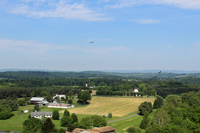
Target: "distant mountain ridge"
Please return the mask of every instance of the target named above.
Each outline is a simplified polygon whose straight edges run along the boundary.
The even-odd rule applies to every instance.
[[[38,69],[0,69],[0,72],[13,71],[37,71],[52,72],[76,72],[91,73],[99,73],[97,72],[102,73],[102,72],[111,73],[158,73],[160,71],[163,73],[180,73],[178,74],[183,73],[200,73],[200,71],[196,70],[189,71],[183,70],[159,70],[155,69],[151,70],[98,70],[94,71],[96,70],[92,71],[94,70],[89,71],[91,70],[81,71],[70,71],[54,70]]]

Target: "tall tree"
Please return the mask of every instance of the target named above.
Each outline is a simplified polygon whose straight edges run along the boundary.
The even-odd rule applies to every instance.
[[[53,120],[59,120],[59,114],[58,110],[54,110],[53,113],[53,117],[52,115]]]
[[[76,114],[74,112],[71,116],[72,120],[73,118],[73,123],[76,122],[78,122],[78,118]]]
[[[50,118],[47,118],[43,125],[42,132],[45,133],[57,132],[57,130],[55,126],[55,124],[53,124]]]
[[[163,105],[163,101],[164,101],[162,97],[158,96],[157,96],[156,100],[154,102],[153,109],[161,108]]]
[[[70,113],[67,109],[64,111],[64,115],[62,116],[66,116],[70,117]]]

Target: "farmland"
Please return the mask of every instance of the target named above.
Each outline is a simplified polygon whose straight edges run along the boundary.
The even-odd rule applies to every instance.
[[[121,117],[126,115],[137,110],[139,105],[143,102],[145,101],[154,103],[154,98],[127,98],[109,97],[92,97],[92,100],[91,100],[89,105],[83,108],[77,108],[69,109],[70,113],[82,114],[93,115],[107,115],[110,111],[114,117],[115,116]]]

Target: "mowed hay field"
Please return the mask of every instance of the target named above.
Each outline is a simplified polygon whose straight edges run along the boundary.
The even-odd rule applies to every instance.
[[[155,99],[153,98],[126,98],[108,97],[92,97],[92,99],[87,107],[81,108],[77,108],[69,109],[70,113],[82,114],[95,115],[106,115],[106,117],[108,113],[111,112],[113,116],[117,116],[121,117],[130,113],[138,110],[138,107],[143,101],[152,102],[152,105]]]

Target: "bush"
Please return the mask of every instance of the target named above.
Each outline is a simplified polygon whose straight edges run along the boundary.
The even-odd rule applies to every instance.
[[[108,118],[112,118],[112,113],[108,113],[107,119]]]
[[[96,115],[94,115],[91,117],[93,121],[93,126],[98,127],[102,127],[107,125],[107,123],[106,119],[103,118],[103,117]]]
[[[65,131],[62,127],[61,129],[59,129],[57,133],[65,133]]]
[[[26,101],[23,99],[21,99],[16,102],[20,105],[18,106],[25,106],[26,105]]]
[[[72,132],[74,130],[74,126],[72,125],[71,125],[66,129],[70,132]]]
[[[105,115],[101,116],[105,119],[106,119],[106,116]]]
[[[73,120],[71,117],[65,116],[61,119],[61,126],[66,127],[70,124],[72,124]]]

